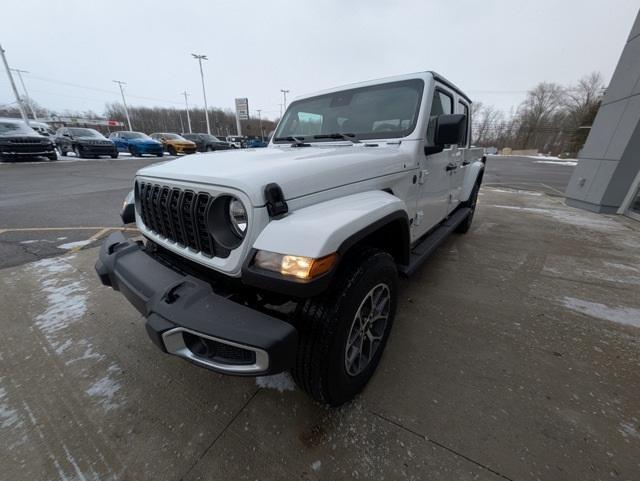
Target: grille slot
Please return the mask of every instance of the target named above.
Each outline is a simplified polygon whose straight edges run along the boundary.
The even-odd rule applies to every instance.
[[[207,228],[206,215],[209,207],[214,199],[210,194],[203,192],[196,192],[145,182],[139,182],[136,189],[139,211],[142,221],[146,227],[156,234],[182,246],[212,258],[216,253],[216,245]]]

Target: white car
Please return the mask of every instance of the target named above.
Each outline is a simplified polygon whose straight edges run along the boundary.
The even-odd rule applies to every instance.
[[[242,136],[228,136],[226,137],[226,141],[232,148],[236,148],[239,149],[244,147],[244,143],[247,141],[246,137]]]
[[[95,268],[104,284],[120,291],[146,318],[146,329],[154,343],[165,352],[185,358],[195,364],[221,373],[257,376],[290,370],[299,386],[320,402],[336,406],[350,399],[364,387],[378,365],[394,319],[398,296],[398,275],[411,275],[450,233],[469,231],[485,166],[482,149],[470,148],[470,99],[456,87],[435,72],[423,72],[335,88],[299,98],[290,104],[279,124],[268,148],[221,152],[213,159],[204,153],[146,167],[136,174],[133,194],[125,203],[123,221],[135,221],[145,242],[126,239],[121,233],[112,234],[104,244]]]

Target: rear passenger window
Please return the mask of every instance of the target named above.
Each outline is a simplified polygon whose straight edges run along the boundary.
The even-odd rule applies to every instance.
[[[440,89],[436,89],[434,93],[427,132],[427,145],[434,145],[435,124],[438,116],[445,114],[453,114],[453,97],[447,93]]]

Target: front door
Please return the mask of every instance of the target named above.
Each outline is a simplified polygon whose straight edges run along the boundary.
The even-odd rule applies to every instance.
[[[459,145],[453,147],[452,152],[450,176],[450,203],[448,208],[449,212],[453,210],[459,205],[464,179],[466,174],[467,166],[470,162],[468,158],[469,150],[468,148],[469,142],[468,138],[469,134],[469,107],[464,101],[459,100],[456,107],[456,113],[465,115],[467,120],[465,130],[465,135]]]
[[[423,235],[444,219],[448,212],[450,201],[450,186],[451,166],[453,162],[453,149],[447,145],[441,152],[428,154],[428,148],[434,146],[435,122],[439,115],[453,113],[453,95],[444,88],[436,87],[431,106],[430,119],[426,135],[425,147],[427,151],[421,158],[419,163],[418,178],[419,189],[412,233],[413,240]]]

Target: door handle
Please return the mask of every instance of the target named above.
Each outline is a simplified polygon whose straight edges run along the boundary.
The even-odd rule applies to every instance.
[[[457,169],[457,164],[450,162],[452,163],[448,163],[446,167],[446,171],[452,171]]]

